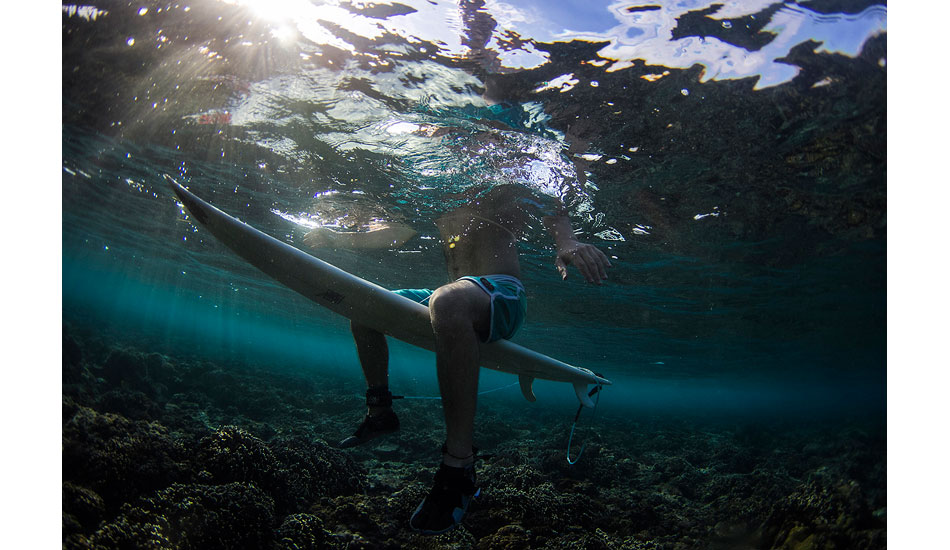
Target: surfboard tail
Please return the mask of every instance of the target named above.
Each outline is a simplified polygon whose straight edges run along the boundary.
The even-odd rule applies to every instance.
[[[536,397],[533,391],[533,384],[534,378],[520,373],[519,378],[519,382],[522,393],[526,400],[530,402],[535,402],[537,398]]]
[[[573,385],[577,398],[582,405],[590,408],[594,408],[595,404],[591,398],[590,394],[587,389],[588,385],[584,383],[574,383]]]

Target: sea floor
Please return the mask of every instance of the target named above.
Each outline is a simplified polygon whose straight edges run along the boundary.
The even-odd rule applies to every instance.
[[[67,549],[338,549],[459,548],[489,550],[529,548],[624,549],[886,549],[886,433],[881,419],[702,419],[671,414],[623,414],[602,411],[578,428],[577,439],[587,443],[582,458],[572,467],[565,458],[571,415],[566,418],[523,401],[494,399],[480,406],[476,442],[489,457],[477,465],[482,493],[459,528],[443,536],[425,537],[410,531],[407,519],[426,493],[439,458],[443,426],[438,401],[397,401],[401,432],[344,452],[332,444],[355,429],[363,414],[362,389],[353,379],[294,375],[248,364],[223,364],[154,352],[86,330],[63,327],[63,547]]]

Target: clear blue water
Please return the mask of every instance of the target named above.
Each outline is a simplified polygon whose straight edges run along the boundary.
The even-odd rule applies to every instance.
[[[874,2],[653,2],[644,6],[599,2],[456,2],[411,0],[398,3],[198,1],[188,4],[100,2],[93,7],[63,4],[63,321],[146,349],[259,363],[281,370],[361,374],[344,322],[255,271],[188,219],[161,178],[172,174],[199,195],[260,229],[299,246],[319,202],[328,195],[372,203],[409,223],[420,234],[395,251],[322,250],[322,259],[390,288],[440,285],[446,277],[433,223],[449,195],[479,182],[514,181],[542,188],[568,186],[576,229],[613,258],[609,283],[602,287],[585,286],[575,272],[563,283],[553,268],[553,247],[539,230],[522,243],[524,280],[529,291],[529,323],[514,341],[603,374],[615,382],[600,402],[604,407],[781,416],[881,412],[885,405],[886,109],[886,7]],[[398,344],[394,349],[393,380],[435,391],[432,355]],[[539,384],[540,400],[570,405],[574,395],[566,385]],[[485,374],[484,390],[512,382],[502,374]],[[453,129],[443,136],[416,135],[429,128]]]

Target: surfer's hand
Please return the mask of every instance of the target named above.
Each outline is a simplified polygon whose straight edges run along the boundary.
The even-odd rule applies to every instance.
[[[599,249],[592,245],[573,240],[558,247],[555,264],[563,280],[567,278],[568,273],[567,265],[574,265],[585,279],[589,283],[601,284],[607,277],[606,269],[611,265],[606,255]]]

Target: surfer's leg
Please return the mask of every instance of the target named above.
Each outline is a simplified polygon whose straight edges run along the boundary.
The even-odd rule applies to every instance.
[[[399,421],[392,409],[392,395],[388,388],[388,347],[384,334],[352,322],[351,327],[360,361],[368,387],[366,394],[367,406],[367,414],[353,435],[342,440],[338,445],[342,448],[352,447],[364,443],[382,435],[394,432],[399,429]]]
[[[490,299],[481,289],[467,281],[457,281],[436,289],[429,305],[430,317],[436,339],[436,359],[438,378],[446,424],[446,438],[447,452],[444,457],[445,463],[451,466],[463,466],[473,462],[472,453],[474,422],[476,409],[479,366],[479,342],[487,335],[490,316]]]
[[[439,534],[450,530],[462,520],[470,503],[480,492],[477,486],[474,465],[473,431],[477,397],[479,341],[487,336],[490,314],[490,298],[481,289],[467,281],[458,281],[435,290],[429,305],[430,317],[436,338],[437,371],[446,424],[446,443],[443,449],[443,461],[436,473],[432,488],[410,519],[410,527],[424,534]]]
[[[368,389],[388,390],[388,347],[385,335],[362,325],[351,323],[351,329],[356,345],[358,356],[367,384]],[[369,413],[374,414],[381,412],[380,407],[369,406]]]

